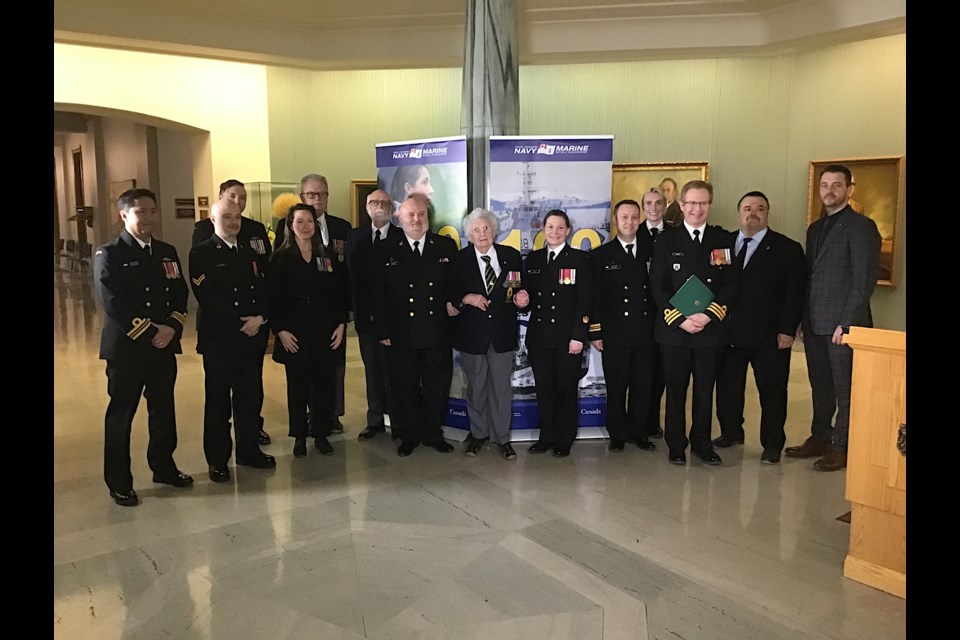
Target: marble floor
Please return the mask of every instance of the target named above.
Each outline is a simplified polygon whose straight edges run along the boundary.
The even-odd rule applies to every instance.
[[[568,459],[528,455],[521,445],[515,461],[505,461],[489,446],[476,459],[419,448],[408,458],[398,458],[388,436],[361,443],[355,438],[364,425],[363,374],[355,337],[348,346],[346,434],[332,437],[336,455],[294,459],[286,433],[283,368],[269,360],[265,366],[265,425],[275,441],[264,449],[278,458],[276,470],[236,469],[230,484],[209,482],[202,450],[202,368],[189,320],[176,391],[179,443],[175,460],[197,483],[187,490],[152,484],[146,461],[146,404],[136,415],[131,449],[135,486],[143,503],[134,509],[115,506],[102,481],[102,423],[107,400],[104,364],[96,358],[101,320],[85,276],[54,273],[54,637],[65,639],[289,639],[312,638],[645,639],[906,638],[905,601],[842,577],[850,526],[835,519],[847,511],[843,473],[815,473],[811,461],[786,459],[776,467],[759,464],[756,390],[749,390],[746,446],[722,451],[724,466],[709,467],[692,458],[687,467],[670,466],[661,440],[656,452],[609,453],[603,441],[577,443]],[[801,442],[809,429],[810,399],[802,353],[793,358],[788,444]]]

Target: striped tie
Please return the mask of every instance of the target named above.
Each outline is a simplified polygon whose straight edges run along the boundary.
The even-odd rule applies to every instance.
[[[484,255],[480,257],[485,262],[484,274],[486,286],[486,292],[488,297],[493,290],[496,279],[496,275],[494,270],[491,265],[491,257],[487,255]]]

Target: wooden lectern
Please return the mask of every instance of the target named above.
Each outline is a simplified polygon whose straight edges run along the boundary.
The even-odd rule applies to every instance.
[[[844,564],[844,576],[903,598],[906,594],[906,478],[905,435],[898,440],[901,425],[906,424],[906,334],[902,332],[856,327],[852,327],[843,342],[854,349],[852,392],[846,480],[846,499],[852,503],[850,546]]]

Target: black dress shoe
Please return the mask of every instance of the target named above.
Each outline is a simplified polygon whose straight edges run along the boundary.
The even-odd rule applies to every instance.
[[[528,452],[534,454],[538,454],[545,453],[551,449],[551,446],[537,441],[532,445],[528,448]]]
[[[247,459],[236,458],[236,464],[242,466],[247,466],[260,469],[272,468],[276,467],[276,462],[274,457],[270,455],[261,453],[261,455],[248,460]]]
[[[656,445],[647,438],[638,438],[635,442],[636,446],[642,450],[649,451],[656,450]]]
[[[655,430],[651,431],[648,435],[649,438],[663,438],[664,434],[664,429],[659,425]]]
[[[177,487],[186,487],[192,485],[194,481],[192,477],[178,470],[174,474],[153,475],[153,482],[157,483],[166,484]]]
[[[553,449],[553,456],[559,458],[567,457],[570,455],[571,447],[567,446],[558,446]]]
[[[442,439],[437,442],[429,445],[426,445],[433,448],[437,451],[441,453],[448,453],[453,451],[454,447],[443,439]]]
[[[516,459],[516,453],[510,443],[506,443],[500,445],[502,457],[505,459],[510,460]]]
[[[323,455],[331,455],[334,453],[334,449],[325,436],[317,436],[315,439],[315,448]]]
[[[483,447],[484,443],[484,440],[471,437],[467,443],[464,454],[467,456],[472,457],[476,457]]]
[[[259,429],[257,437],[257,441],[259,445],[267,445],[271,443],[271,438],[263,429]]]
[[[613,452],[623,452],[625,444],[623,440],[611,439],[609,444],[608,449]]]
[[[402,441],[397,450],[398,456],[402,457],[406,457],[412,454],[417,445],[410,441]]]
[[[218,467],[210,466],[208,471],[210,480],[216,483],[222,483],[230,481],[231,477],[229,469],[225,467]]]
[[[722,435],[712,441],[713,446],[719,448],[728,448],[737,445],[744,445],[744,438],[737,438],[726,435]]]
[[[370,439],[374,437],[380,433],[384,432],[385,427],[381,426],[368,426],[362,431],[358,435],[358,440],[363,440]]]
[[[303,458],[307,456],[306,438],[296,438],[294,447],[293,452],[294,457],[299,458]]]
[[[677,465],[685,465],[687,461],[686,456],[684,452],[675,452],[671,451],[668,456],[669,463]]]
[[[334,418],[333,422],[331,424],[330,429],[330,433],[335,434],[342,434],[344,431],[344,426],[338,418]]]
[[[133,489],[128,490],[116,490],[118,491],[110,490],[110,495],[118,505],[129,507],[137,506],[139,503],[139,499],[136,493]]]
[[[802,445],[789,447],[784,450],[784,454],[788,457],[805,458],[819,457],[827,455],[832,449],[831,441],[821,441],[817,440],[811,435]]]
[[[702,460],[705,464],[712,465],[720,465],[722,462],[721,457],[711,449],[706,451],[696,450],[691,450],[693,454]]]
[[[780,463],[781,455],[779,451],[768,451],[764,450],[761,456],[761,462],[765,464],[776,464]]]

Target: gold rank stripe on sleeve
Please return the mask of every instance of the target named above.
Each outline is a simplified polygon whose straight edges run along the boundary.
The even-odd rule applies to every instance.
[[[596,324],[591,324],[588,330],[590,332],[602,331],[601,330],[601,324],[599,323],[594,323]]]
[[[149,318],[134,318],[132,321],[132,329],[126,333],[132,340],[136,340],[153,324]]]
[[[194,285],[199,286],[200,286],[203,281],[205,280],[206,276],[205,274],[201,274],[199,277],[191,279]]]
[[[682,315],[680,311],[676,309],[664,309],[664,317],[665,321],[668,325],[671,324],[681,317]]]
[[[720,305],[715,302],[712,302],[708,305],[707,310],[714,314],[719,320],[723,320],[727,312],[727,306],[723,305]]]
[[[187,314],[176,311],[172,311],[169,317],[175,320],[181,324],[181,325],[185,324],[185,320]]]

